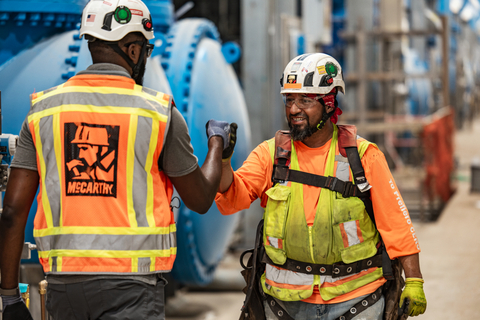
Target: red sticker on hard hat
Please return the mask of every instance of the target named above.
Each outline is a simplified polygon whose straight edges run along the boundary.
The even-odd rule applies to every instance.
[[[112,6],[112,3],[111,3],[107,1],[103,1],[104,6],[105,5]]]
[[[107,126],[82,123],[64,123],[64,135],[65,183],[67,196],[91,196],[116,197],[117,185],[117,164],[118,152],[119,126]]]
[[[130,10],[133,15],[142,16],[143,18],[143,11],[135,9],[130,9]]]

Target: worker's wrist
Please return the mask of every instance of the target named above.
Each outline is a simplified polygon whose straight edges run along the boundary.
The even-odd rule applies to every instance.
[[[16,295],[11,295],[7,296],[1,295],[1,297],[3,309],[4,311],[7,306],[15,304],[19,302],[23,302],[23,300],[20,295],[20,294]]]
[[[16,288],[10,289],[5,289],[0,286],[0,295],[3,296],[15,296],[20,295],[20,291],[18,285]]]
[[[424,283],[424,280],[421,278],[411,277],[407,277],[405,280],[406,284],[408,282],[419,282]]]
[[[231,158],[232,158],[234,152],[232,152],[232,153],[228,158],[222,159],[222,163],[229,163],[231,162]]]

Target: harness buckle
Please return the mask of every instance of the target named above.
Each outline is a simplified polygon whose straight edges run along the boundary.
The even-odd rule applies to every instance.
[[[277,182],[284,183],[287,179],[288,181],[289,172],[289,168],[288,166],[280,165],[275,164],[273,170],[272,178],[272,182]]]
[[[332,191],[335,191],[335,188],[338,178],[330,176],[325,180],[325,188],[326,188]]]

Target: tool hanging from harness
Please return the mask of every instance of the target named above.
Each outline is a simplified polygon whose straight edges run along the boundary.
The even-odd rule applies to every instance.
[[[340,193],[344,198],[351,197],[357,197],[363,201],[366,211],[376,228],[372,204],[369,191],[371,187],[367,181],[357,148],[356,135],[356,128],[352,126],[338,126],[338,142],[340,154],[348,159],[355,183],[341,180],[336,177],[327,177],[290,169],[291,143],[290,133],[286,131],[278,131],[275,137],[275,147],[274,166],[271,179],[274,184],[290,181],[328,189]],[[393,263],[394,269],[382,241],[378,255],[350,264],[317,265],[289,259],[282,265],[276,264],[266,255],[260,240],[259,247],[257,243],[262,235],[257,231],[256,246],[252,252],[249,262],[250,269],[244,266],[244,272],[254,271],[253,275],[248,278],[246,290],[246,297],[240,319],[265,319],[264,313],[260,316],[252,315],[256,311],[251,309],[250,299],[252,295],[260,296],[270,307],[279,319],[292,319],[285,310],[278,305],[274,298],[264,293],[261,287],[259,288],[254,278],[258,278],[258,274],[263,272],[266,263],[296,272],[312,274],[330,275],[334,278],[350,275],[372,267],[382,267],[384,276],[388,281],[384,289],[395,287],[396,294],[393,299],[397,301],[402,287],[401,283],[394,286],[390,285],[395,278],[401,277],[401,268],[399,273],[398,262]],[[382,287],[356,305],[338,319],[350,319],[380,299],[382,292]],[[391,296],[388,289],[384,296]],[[256,252],[258,248],[262,248],[261,253]],[[397,310],[392,305],[391,309]],[[398,307],[398,301],[394,306]]]

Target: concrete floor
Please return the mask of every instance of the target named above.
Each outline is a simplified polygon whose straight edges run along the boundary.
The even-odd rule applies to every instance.
[[[477,309],[480,303],[480,274],[475,265],[480,262],[480,193],[470,193],[470,167],[473,159],[480,156],[480,119],[477,119],[470,128],[459,131],[455,134],[456,155],[458,162],[458,169],[456,176],[457,191],[444,209],[438,220],[434,222],[413,222],[422,250],[420,257],[422,271],[425,281],[424,289],[427,297],[427,312],[415,318],[422,320],[480,319],[480,314]],[[167,305],[167,320],[223,320],[238,319],[244,296],[240,291],[244,281],[239,276],[240,269],[235,255],[228,255],[218,270],[219,278],[223,291],[214,290],[208,291],[180,291]],[[232,284],[232,290],[224,290],[229,278]]]

